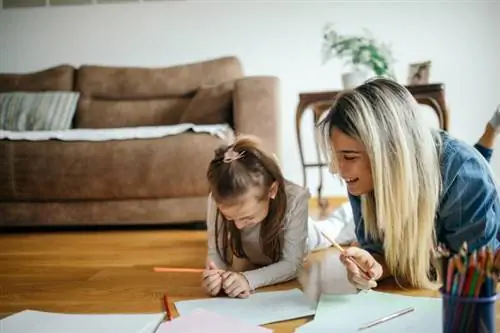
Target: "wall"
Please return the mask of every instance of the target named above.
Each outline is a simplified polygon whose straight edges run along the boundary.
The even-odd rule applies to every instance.
[[[498,59],[498,54],[500,54],[500,38],[495,38],[496,44],[496,50],[497,58],[493,72],[496,79],[493,83],[494,89],[494,97],[499,108],[500,106],[500,78],[500,59]],[[493,156],[492,164],[497,180],[500,185],[500,139],[495,140],[497,143],[496,150]],[[493,10],[490,13],[491,30],[496,32],[500,31],[500,20],[498,19],[498,15],[500,12],[500,3],[497,3]]]
[[[500,12],[500,4],[481,2],[471,3],[434,1],[339,3],[312,2],[304,3],[287,3],[283,1],[243,3],[231,1],[207,2],[182,1],[178,2],[156,2],[137,4],[80,6],[71,7],[6,10],[0,12],[0,71],[32,71],[64,62],[79,65],[85,63],[139,66],[163,66],[232,54],[241,57],[247,75],[269,74],[279,76],[282,81],[281,148],[280,155],[285,174],[290,180],[302,182],[295,133],[295,110],[298,92],[337,89],[341,87],[340,75],[343,70],[340,60],[321,66],[320,53],[322,29],[325,22],[332,20],[343,33],[360,32],[363,27],[369,28],[377,38],[392,44],[397,61],[396,71],[399,82],[405,82],[408,62],[431,59],[433,63],[431,82],[444,82],[451,114],[451,133],[472,144],[480,134],[493,109],[500,100],[498,56],[500,48],[496,31],[500,30],[494,12]],[[303,122],[306,157],[313,158],[311,120],[309,115]],[[325,194],[344,195],[344,188],[326,173]],[[316,192],[316,172],[309,172],[311,192]],[[495,169],[500,171],[500,159],[497,153]]]

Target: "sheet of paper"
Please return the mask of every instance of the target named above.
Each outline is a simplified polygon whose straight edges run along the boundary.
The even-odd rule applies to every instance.
[[[264,292],[256,293],[245,299],[221,297],[204,299],[183,301],[175,302],[175,305],[180,315],[188,315],[196,309],[201,308],[218,314],[224,316],[229,317],[246,322],[250,324],[260,325],[314,315],[316,305],[309,300],[299,289],[293,289],[284,291]]]
[[[222,316],[212,312],[201,309],[194,309],[189,315],[177,317],[172,321],[164,322],[156,333],[200,333],[204,332],[223,333],[272,333],[272,330],[237,320],[228,317]]]
[[[8,317],[0,320],[0,333],[49,333],[60,332],[83,333],[114,333],[118,332],[123,333],[154,333],[144,330],[148,327],[155,327],[163,318],[164,314],[65,314],[26,310]]]
[[[354,295],[322,295],[319,302],[313,321],[295,330],[300,333],[319,332],[326,330],[344,332],[355,332],[362,326],[377,319],[381,318],[409,307],[416,309],[412,312],[378,325],[366,330],[367,333],[386,332],[403,332],[407,333],[440,332],[442,328],[442,304],[440,298],[415,297],[372,291],[358,293]]]

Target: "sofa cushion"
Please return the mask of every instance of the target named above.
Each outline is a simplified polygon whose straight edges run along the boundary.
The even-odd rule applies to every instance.
[[[82,93],[76,114],[75,128],[99,128],[172,125],[180,123],[180,119],[188,104],[200,87],[207,85],[214,85],[244,77],[239,59],[233,57],[222,58],[162,68],[129,67],[83,66],[78,70],[76,82],[76,90]]]
[[[188,104],[190,100],[189,98],[157,99],[131,100],[110,100],[82,97],[79,102],[78,113],[75,124],[75,128],[91,128],[95,129],[106,128],[134,127],[147,126],[172,125],[178,124],[182,113]]]
[[[42,91],[73,91],[75,68],[68,65],[61,65],[34,72],[22,73],[0,73],[0,92],[25,91],[35,92]]]
[[[231,120],[233,99],[234,81],[205,87],[198,90],[198,91],[183,113],[180,122],[182,123],[205,124],[217,124],[226,123],[231,124]]]
[[[207,195],[206,169],[213,156],[213,150],[223,143],[222,139],[214,135],[188,132],[182,134],[152,139],[115,140],[94,142],[86,141],[67,142],[55,140],[43,141],[16,141],[0,140],[0,164],[0,201],[98,200],[122,200],[164,198],[177,198]]]
[[[0,93],[0,129],[14,131],[47,130],[66,130],[70,128],[77,104],[79,93],[73,92],[12,92],[8,93]]]

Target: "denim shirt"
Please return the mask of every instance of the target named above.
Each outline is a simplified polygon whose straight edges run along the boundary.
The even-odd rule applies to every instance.
[[[492,151],[482,147],[489,154],[482,156],[477,149],[459,140],[452,138],[445,132],[441,132],[442,144],[441,161],[440,165],[442,180],[442,190],[435,220],[435,225],[437,241],[446,245],[451,251],[458,252],[463,243],[467,241],[468,249],[472,251],[486,245],[490,246],[493,250],[500,248],[500,202],[499,189],[496,185],[492,172],[486,159],[490,157]],[[349,199],[353,210],[356,234],[360,246],[369,252],[383,254],[383,245],[365,237],[360,197],[349,195]]]

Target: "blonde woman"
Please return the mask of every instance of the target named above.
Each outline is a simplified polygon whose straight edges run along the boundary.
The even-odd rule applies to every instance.
[[[432,288],[436,287],[435,268],[435,250],[438,243],[442,243],[456,252],[465,241],[472,250],[487,244],[495,249],[499,248],[500,208],[499,190],[487,160],[474,148],[442,131],[432,130],[419,119],[417,102],[403,86],[387,79],[375,79],[339,96],[326,117],[319,125],[323,132],[334,172],[339,174],[346,182],[353,213],[357,238],[360,246],[348,248],[341,259],[347,269],[349,281],[360,289],[374,288],[379,280],[392,275],[400,282],[416,288]],[[354,257],[369,273],[371,279],[364,279],[359,270],[347,257]]]

